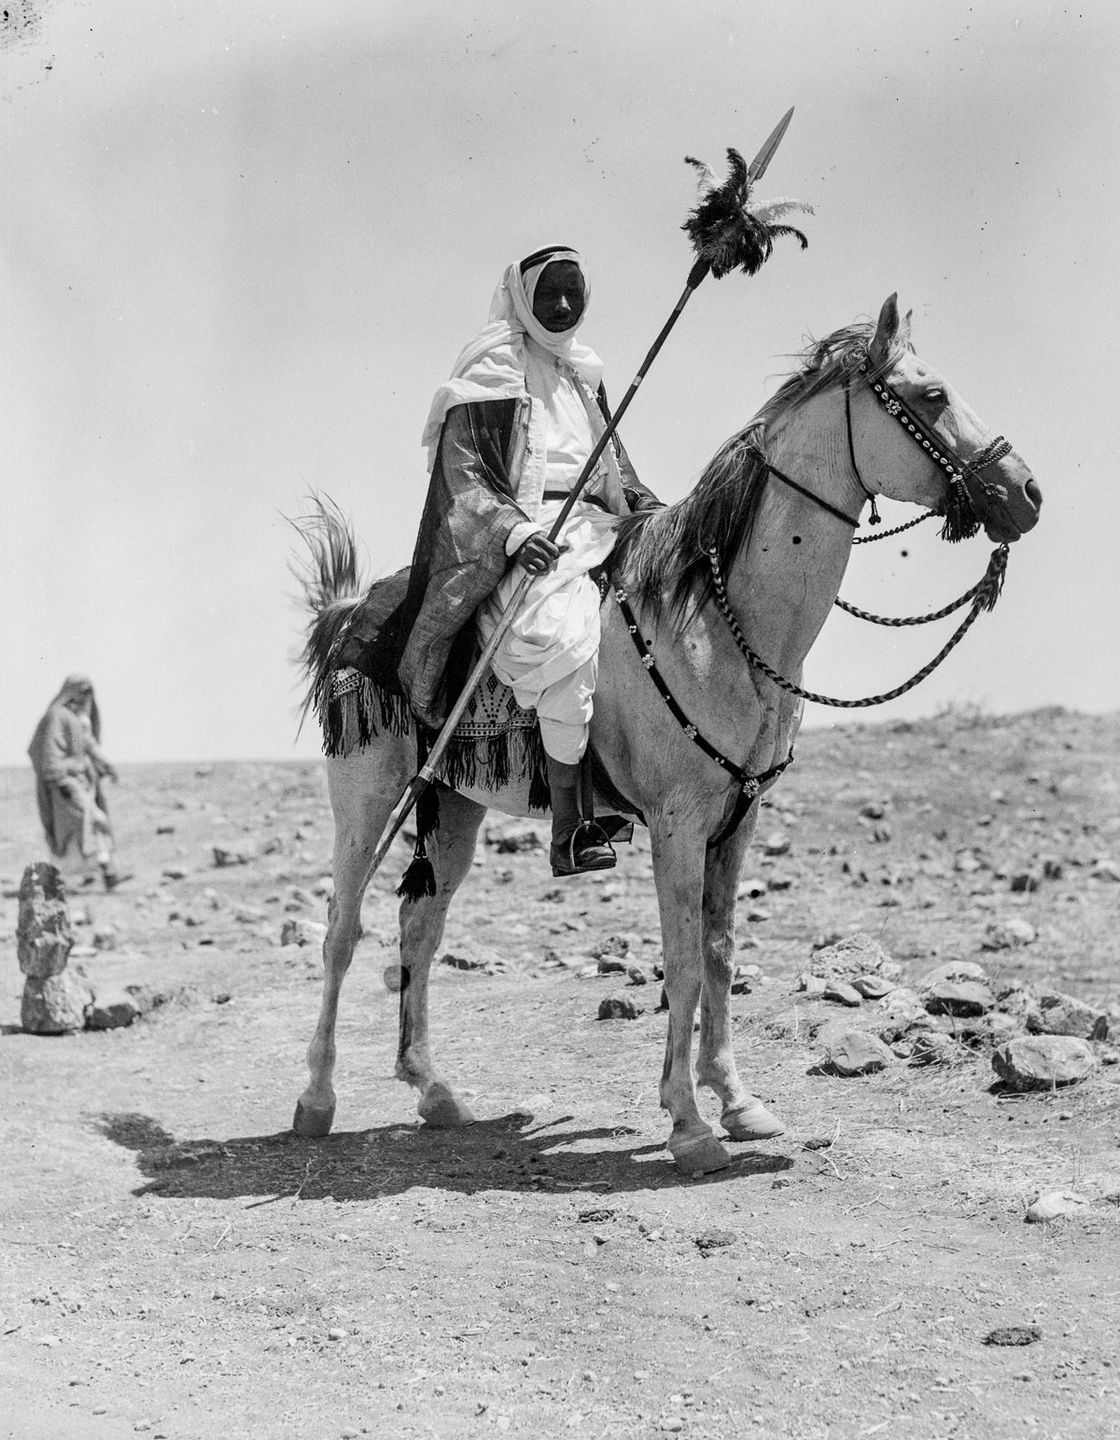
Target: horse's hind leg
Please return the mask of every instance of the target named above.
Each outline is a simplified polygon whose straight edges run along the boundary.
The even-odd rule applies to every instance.
[[[330,1133],[336,1105],[333,1077],[336,1058],[335,1030],[341,989],[361,933],[361,903],[370,878],[372,858],[394,802],[373,790],[369,776],[369,761],[359,756],[329,761],[328,779],[335,818],[334,891],[328,907],[328,930],[323,945],[324,983],[317,1026],[308,1050],[309,1083],[298,1100],[292,1127],[296,1134],[319,1138]]]
[[[438,1073],[431,1058],[429,1042],[428,988],[431,963],[443,934],[448,906],[471,866],[478,829],[485,812],[485,807],[452,792],[441,791],[439,798],[440,823],[427,848],[435,871],[436,895],[402,903],[400,914],[401,936],[401,979],[398,1052],[395,1075],[421,1091],[417,1110],[424,1121],[433,1126],[452,1127],[473,1123],[475,1115]]]
[[[697,1062],[697,1080],[717,1093],[723,1104],[721,1122],[731,1140],[746,1141],[772,1138],[783,1133],[785,1126],[763,1106],[761,1101],[745,1089],[737,1071],[730,1026],[730,996],[734,965],[734,916],[737,884],[741,858],[754,825],[744,826],[741,833],[708,851],[705,868],[703,917],[704,980],[701,998],[701,1020]]]

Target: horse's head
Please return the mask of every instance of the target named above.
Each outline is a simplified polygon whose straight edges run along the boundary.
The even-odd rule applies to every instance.
[[[861,482],[868,491],[922,505],[947,516],[948,538],[960,538],[982,527],[995,542],[1013,542],[1036,525],[1043,496],[1029,468],[1008,442],[993,433],[941,374],[914,353],[910,344],[910,314],[900,318],[896,294],[884,301],[864,370],[852,381],[850,399],[852,455]]]

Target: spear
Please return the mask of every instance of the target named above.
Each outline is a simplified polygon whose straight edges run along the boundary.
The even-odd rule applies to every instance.
[[[729,179],[717,185],[708,166],[690,156],[685,158],[700,174],[701,199],[682,226],[691,240],[696,258],[677,304],[651,346],[631,384],[593,448],[577,480],[546,536],[555,544],[570,513],[653,362],[694,291],[710,273],[717,279],[737,268],[753,275],[770,256],[775,237],[794,236],[805,249],[807,238],[793,226],[772,223],[791,210],[810,211],[810,207],[794,200],[780,200],[747,208],[755,182],[764,174],[794,115],[792,106],[777,124],[749,166],[735,149],[728,149]],[[438,779],[437,770],[459,722],[535,577],[527,571],[511,596],[418,773],[398,801],[372,860],[370,875],[377,870],[418,799]]]

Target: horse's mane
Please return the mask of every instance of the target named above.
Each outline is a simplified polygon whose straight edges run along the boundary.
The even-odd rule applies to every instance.
[[[860,321],[836,330],[820,341],[810,341],[798,358],[799,363],[743,430],[729,438],[710,461],[690,494],[677,503],[635,515],[620,526],[614,573],[625,576],[626,591],[656,616],[666,601],[679,626],[711,596],[712,576],[707,551],[716,547],[724,574],[750,535],[767,474],[759,456],[768,426],[828,387],[847,382],[866,364],[875,326],[872,321]],[[877,376],[890,369],[904,348],[900,343],[870,375]]]

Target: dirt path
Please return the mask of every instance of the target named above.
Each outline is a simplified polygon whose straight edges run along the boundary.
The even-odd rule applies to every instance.
[[[288,1130],[318,996],[318,955],[278,943],[285,917],[323,918],[318,886],[331,835],[320,770],[306,765],[139,767],[126,773],[116,809],[137,880],[114,897],[75,898],[81,942],[116,931],[85,963],[94,979],[142,982],[163,1001],[133,1028],[53,1040],[19,1034],[14,899],[1,901],[0,1069],[5,1091],[0,1377],[10,1396],[0,1433],[26,1440],[150,1437],[517,1436],[863,1437],[1105,1437],[1120,1412],[1120,1121],[1116,1065],[1073,1090],[1013,1100],[996,1092],[986,1054],[943,1069],[897,1065],[857,1081],[816,1074],[810,1024],[838,1007],[798,997],[794,981],[821,933],[872,933],[914,979],[940,959],[960,957],[1115,1008],[1117,886],[1100,869],[1118,850],[1115,762],[1120,721],[1047,714],[991,724],[952,718],[918,727],[811,732],[759,830],[790,840],[783,854],[748,858],[741,961],[760,965],[763,979],[734,1001],[743,1074],[791,1126],[777,1142],[736,1148],[731,1170],[693,1182],[671,1167],[656,1090],[665,1030],[654,985],[629,989],[645,1011],[636,1021],[597,1022],[597,1004],[622,978],[586,975],[594,942],[616,933],[650,964],[660,953],[644,837],[611,876],[558,892],[540,856],[481,848],[475,878],[449,923],[445,949],[497,971],[439,968],[432,996],[439,1059],[485,1118],[460,1134],[422,1131],[409,1092],[392,1079],[396,1001],[380,979],[393,954],[394,873],[377,879],[340,1020],[337,1132],[327,1141],[299,1141]],[[0,876],[10,892],[36,847],[23,773],[3,775]],[[1053,1188],[1078,1190],[1086,1205],[1050,1226],[1023,1223],[1027,1201]],[[997,955],[980,948],[988,924],[1012,916],[1031,920],[1038,941]],[[1011,877],[1050,858],[1061,873],[1032,892],[1012,893]],[[254,841],[259,855],[242,866],[214,868],[211,847]],[[1042,1338],[1023,1348],[983,1344],[991,1330],[1036,1325]]]

